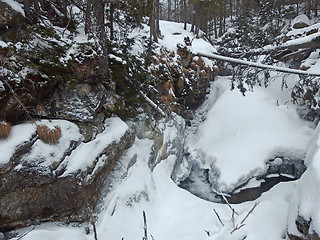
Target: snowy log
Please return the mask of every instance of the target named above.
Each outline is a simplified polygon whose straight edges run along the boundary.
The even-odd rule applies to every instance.
[[[273,66],[265,64],[257,63],[249,61],[234,58],[222,56],[217,54],[211,54],[198,52],[194,54],[201,56],[209,58],[213,58],[213,59],[225,61],[235,63],[241,65],[246,65],[250,67],[254,67],[264,69],[269,69],[267,70],[282,72],[292,74],[304,75],[311,76],[320,77],[320,73],[303,71],[303,70],[292,69],[283,67]]]

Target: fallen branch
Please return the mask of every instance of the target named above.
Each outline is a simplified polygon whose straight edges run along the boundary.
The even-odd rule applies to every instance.
[[[143,215],[144,227],[144,238],[143,236],[142,240],[148,240],[147,227],[147,222],[146,215],[145,211],[143,211]]]
[[[211,54],[198,52],[194,54],[201,56],[229,62],[236,63],[240,65],[246,65],[250,67],[254,67],[262,69],[268,69],[268,70],[281,72],[293,74],[304,75],[311,76],[320,77],[320,73],[303,71],[303,70],[292,69],[284,67],[273,66],[265,64],[257,63],[249,61],[234,58],[222,56],[217,54]]]
[[[232,211],[233,213],[234,216],[234,214],[239,215],[235,210],[230,204],[227,199],[223,194],[221,191],[220,194],[223,198],[225,202]]]
[[[36,226],[33,226],[32,228],[25,233],[16,239],[19,240],[20,240],[28,234],[35,229]]]
[[[95,223],[92,213],[90,215],[90,221],[93,227],[94,239],[97,240],[98,240],[98,237]]]
[[[240,223],[240,225],[237,224],[234,228],[230,233],[231,234],[236,231],[243,227],[244,225],[245,227],[245,223],[244,223],[249,216],[254,210],[257,206],[258,206],[259,202],[255,202],[254,206],[253,206],[247,214],[242,220]]]
[[[215,209],[213,209],[219,221],[222,225],[223,227],[224,225],[219,215]]]

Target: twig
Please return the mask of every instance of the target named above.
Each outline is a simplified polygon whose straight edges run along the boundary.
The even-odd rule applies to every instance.
[[[235,210],[230,204],[227,199],[222,193],[221,191],[220,193],[221,195],[228,206],[232,211],[233,212],[233,216],[234,214],[239,215]]]
[[[90,215],[90,220],[93,227],[94,237],[95,240],[98,240],[98,237],[95,223],[93,217],[92,212]]]
[[[33,226],[31,229],[16,239],[19,240],[20,240],[25,236],[35,229],[36,226]]]
[[[259,202],[255,202],[254,206],[253,206],[247,214],[242,220],[240,223],[240,225],[238,225],[234,226],[234,229],[229,233],[231,234],[237,230],[238,230],[244,226],[246,225],[244,223],[249,216],[254,210],[257,206],[258,206]]]
[[[255,202],[254,206],[252,207],[250,211],[249,211],[245,217],[241,222],[240,224],[243,225],[245,221],[248,217],[254,210],[257,206],[258,206],[259,202]]]
[[[146,215],[145,211],[143,211],[143,215],[144,227],[144,238],[143,236],[142,240],[148,240],[147,229],[147,222]]]
[[[213,209],[219,221],[222,225],[223,227],[224,225],[219,215],[215,209]]]

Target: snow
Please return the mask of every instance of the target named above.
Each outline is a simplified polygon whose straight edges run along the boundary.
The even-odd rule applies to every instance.
[[[319,207],[320,190],[314,182],[319,182],[320,170],[319,162],[320,152],[319,128],[316,132],[316,137],[312,138],[314,133],[313,126],[300,119],[292,105],[287,103],[289,91],[280,91],[281,81],[276,81],[267,89],[256,87],[253,92],[247,92],[245,98],[238,90],[231,91],[227,77],[221,77],[213,83],[208,100],[199,111],[202,115],[191,122],[202,120],[199,126],[191,126],[186,139],[185,147],[195,159],[199,156],[204,156],[201,164],[206,167],[215,166],[220,175],[218,180],[222,191],[247,180],[256,174],[266,170],[266,161],[280,153],[289,156],[304,157],[307,146],[310,141],[306,162],[309,168],[298,182],[280,183],[256,200],[259,204],[246,220],[243,227],[231,234],[233,228],[231,219],[232,213],[227,205],[205,201],[178,187],[171,177],[179,156],[173,150],[174,146],[173,142],[180,130],[172,122],[181,122],[181,118],[173,115],[174,119],[167,122],[160,122],[157,126],[163,135],[164,145],[156,159],[161,160],[151,171],[150,160],[155,144],[151,137],[136,138],[134,143],[121,157],[106,181],[101,199],[94,214],[99,240],[116,239],[142,239],[144,232],[142,211],[146,212],[149,239],[162,240],[237,240],[241,239],[252,240],[264,240],[285,239],[287,219],[290,232],[296,232],[295,221],[299,206],[302,216],[314,218],[313,227],[319,231],[320,221]],[[94,140],[79,145],[66,160],[64,176],[86,169],[95,161],[102,161],[99,155],[109,144],[120,139],[128,129],[128,125],[118,118],[114,117],[106,120],[104,131],[96,136]],[[35,158],[47,158],[40,164],[48,166],[61,157],[62,152],[66,150],[71,140],[77,141],[82,138],[78,128],[72,123],[60,120],[41,121],[51,126],[58,125],[62,130],[62,135],[55,147],[43,144],[39,139],[35,142],[25,160],[30,161]],[[43,223],[23,237],[24,240],[61,239],[71,239],[88,240],[94,239],[91,224],[87,223],[79,224]],[[193,40],[190,49],[212,55],[217,51],[204,40],[194,38],[193,34],[183,29],[183,24],[161,21],[160,25],[163,36],[158,43],[171,51],[177,51],[177,43],[183,43],[186,36]],[[19,145],[30,139],[35,132],[35,124],[28,123],[14,126],[8,139],[0,141],[0,166],[7,163]],[[235,223],[240,224],[255,203],[247,202],[233,206],[239,215],[235,215]],[[148,27],[132,32],[137,36],[148,36]],[[141,44],[137,43],[132,51],[137,54],[142,50]],[[161,114],[166,115],[149,98],[145,97]],[[249,183],[252,188],[260,183],[253,178]],[[294,76],[290,75],[291,87],[298,79]],[[220,223],[213,210],[217,211],[224,225]],[[66,59],[76,52],[75,46],[68,54]],[[207,65],[213,64],[208,57],[204,59]],[[17,230],[21,233],[26,232],[29,228]],[[280,164],[281,159],[275,159]],[[85,233],[88,228],[91,232]],[[18,165],[16,170],[22,167]]]
[[[67,151],[72,141],[76,141],[77,142],[82,140],[82,136],[79,131],[78,127],[74,124],[70,122],[63,120],[42,120],[35,123],[38,125],[44,125],[51,129],[55,129],[55,127],[59,127],[61,130],[61,136],[58,141],[58,143],[54,145],[45,143],[39,139],[33,144],[28,154],[23,157],[21,161],[24,162],[38,161],[38,164],[45,167],[50,167],[53,163],[58,162],[62,160],[64,155]]]
[[[1,40],[0,41],[0,48],[7,48],[8,46],[9,45],[5,42]]]
[[[291,203],[290,204],[290,213],[288,219],[288,228],[289,232],[295,234],[299,236],[300,234],[297,229],[295,222],[298,217],[298,215],[303,217],[307,222],[312,218],[310,229],[314,230],[318,233],[320,233],[320,202],[319,204],[320,192],[319,186],[320,178],[320,125],[318,125],[313,138],[309,145],[307,155],[306,163],[308,168],[299,181],[295,187]]]
[[[197,38],[194,34],[190,32],[191,26],[190,24],[187,24],[187,30],[184,30],[184,23],[178,23],[161,20],[160,25],[161,36],[158,41],[160,46],[171,52],[176,52],[178,48],[177,49],[177,45],[182,44],[184,45],[185,43],[184,39],[188,37],[191,42],[191,46],[189,46],[191,51],[199,51],[209,53],[215,53],[217,52],[216,48],[202,38]],[[149,37],[149,26],[143,25],[143,29],[137,29],[130,33],[129,36],[138,39],[131,52],[136,55],[142,54],[143,49],[141,37]],[[212,70],[215,63],[207,58],[204,57],[203,59],[207,67],[210,67]]]
[[[87,167],[92,165],[102,151],[109,145],[114,141],[118,142],[128,129],[128,127],[121,119],[117,117],[112,117],[114,118],[107,119],[105,123],[105,128],[103,132],[97,135],[95,139],[87,143],[82,143],[74,150],[70,156],[66,158],[66,170],[61,177],[63,177],[78,171],[79,170],[85,171]]]
[[[148,161],[153,142],[148,139],[136,139],[135,143],[124,155],[119,166],[137,159],[127,173],[120,174],[116,171],[125,171],[126,167],[113,172],[120,185],[116,184],[103,201],[102,209],[97,216],[96,224],[98,239],[102,240],[113,239],[141,239],[144,235],[142,211],[146,213],[148,237],[160,240],[206,240],[234,240],[241,239],[245,236],[250,240],[262,240],[281,239],[285,231],[285,224],[287,213],[289,197],[293,187],[293,183],[286,183],[278,185],[260,197],[260,203],[254,211],[248,218],[244,227],[230,235],[233,228],[231,222],[231,212],[227,205],[208,202],[200,199],[180,188],[170,179],[176,156],[171,155],[165,160],[158,164],[152,172],[148,166]],[[41,240],[45,235],[47,239],[64,239],[68,236],[80,239],[93,239],[93,233],[85,235],[83,229],[87,224],[81,227],[60,226],[51,224],[42,224],[25,236],[23,240]],[[233,206],[239,214],[235,219],[237,224],[245,217],[255,202],[248,202],[243,204]],[[225,226],[221,225],[214,213],[213,208],[218,212]],[[208,237],[205,231],[209,231],[212,236]],[[119,179],[121,175],[123,180]]]
[[[284,105],[277,106],[273,97],[263,88],[255,88],[253,92],[248,92],[245,97],[238,90],[230,91],[226,91],[220,95],[211,109],[209,109],[205,119],[200,125],[197,132],[191,138],[187,144],[190,152],[194,160],[200,157],[200,161],[213,161],[214,165],[220,173],[219,184],[220,190],[225,191],[230,190],[238,184],[246,181],[249,177],[266,171],[266,161],[278,154],[293,155],[303,158],[308,142],[312,136],[313,130],[310,125],[300,119],[294,108]],[[214,82],[217,85],[226,83],[220,80]]]
[[[1,155],[0,162],[0,166],[8,163],[15,152],[16,150],[26,142],[30,140],[31,140],[33,134],[35,134],[36,126],[35,124],[26,123],[17,125],[11,127],[11,130],[7,139],[0,139],[0,149]]]
[[[197,51],[193,53],[198,55],[206,57],[229,62],[234,62],[239,64],[251,66],[259,68],[267,69],[277,71],[289,73],[301,74],[303,75],[318,76],[319,78],[320,74],[319,71],[315,70],[316,71],[309,71],[311,70],[306,71],[294,69],[292,69],[284,67],[274,66],[258,63],[253,62],[244,60],[227,57],[216,54],[212,54],[204,52]],[[320,33],[315,36],[315,34],[300,38],[300,39],[295,40],[291,40],[280,46],[289,46],[304,42],[309,42],[310,40],[320,36]]]
[[[303,14],[298,15],[296,18],[294,18],[291,23],[292,27],[295,23],[301,23],[299,22],[304,23],[306,24],[309,25],[311,24],[311,22],[307,15]]]
[[[1,1],[7,3],[11,8],[20,13],[25,17],[25,15],[24,11],[21,6],[17,1],[11,0],[0,0]]]

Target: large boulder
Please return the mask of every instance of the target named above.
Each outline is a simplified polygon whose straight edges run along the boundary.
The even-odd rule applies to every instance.
[[[0,140],[0,150],[7,149],[0,162],[0,231],[6,231],[45,221],[83,221],[87,220],[96,204],[105,179],[124,150],[132,144],[133,134],[126,124],[118,118],[114,117],[106,120],[103,132],[97,135],[94,140],[84,143],[78,128],[75,124],[64,120],[43,121],[13,127],[9,136],[6,140]],[[56,144],[49,144],[42,141],[36,134],[36,126],[45,125],[50,128],[60,128],[61,135]]]

